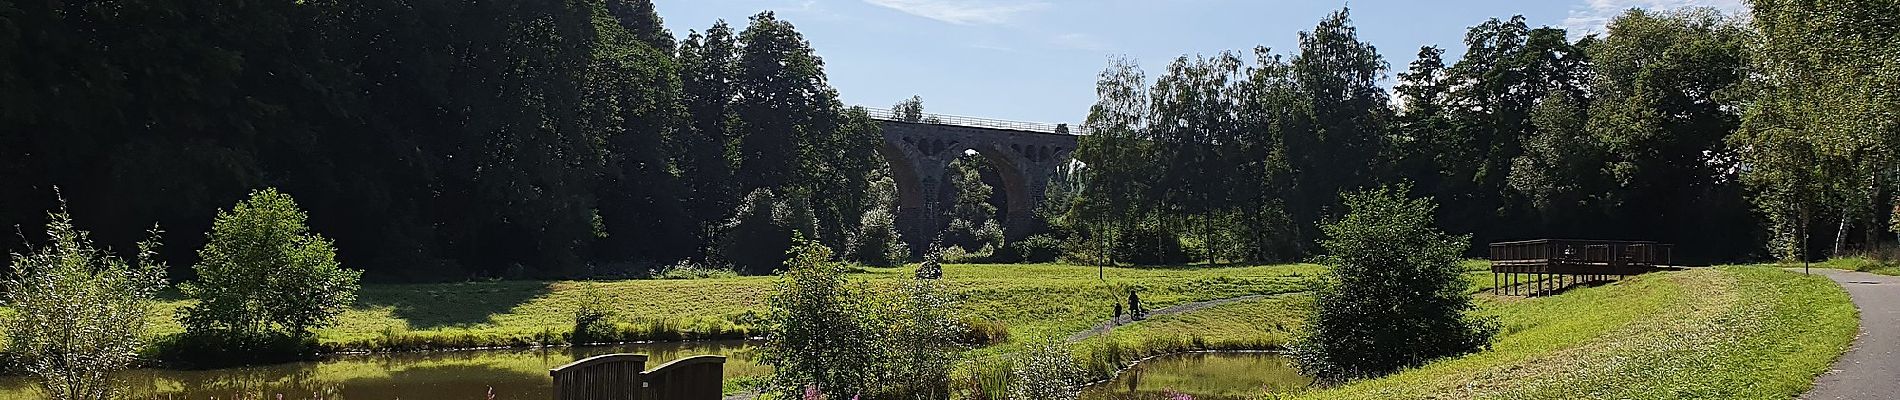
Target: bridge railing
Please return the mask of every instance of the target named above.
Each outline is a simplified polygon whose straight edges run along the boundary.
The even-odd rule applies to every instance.
[[[996,129],[1014,130],[1043,133],[1077,135],[1086,135],[1087,131],[1080,126],[1062,123],[1048,123],[1017,121],[939,114],[923,113],[912,118],[890,109],[865,107],[867,114],[873,119],[889,121],[918,123]]]

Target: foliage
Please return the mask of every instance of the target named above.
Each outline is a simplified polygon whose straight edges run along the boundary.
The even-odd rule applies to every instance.
[[[130,263],[96,247],[87,232],[76,229],[64,206],[48,215],[47,235],[49,242],[24,254],[12,253],[11,272],[5,284],[4,303],[11,311],[5,319],[6,349],[25,371],[38,377],[46,394],[55,399],[98,400],[117,398],[113,375],[131,366],[138,351],[145,345],[148,324],[146,317],[154,302],[154,295],[165,285],[164,266],[156,260],[158,230],[151,230],[153,239],[139,243],[136,258]]]
[[[1315,293],[1316,311],[1308,321],[1306,335],[1291,348],[1299,369],[1324,382],[1342,382],[1350,379],[1380,376],[1437,359],[1475,352],[1488,344],[1498,328],[1494,322],[1477,317],[1463,274],[1461,253],[1470,237],[1444,234],[1431,226],[1434,206],[1430,200],[1405,198],[1406,187],[1384,187],[1344,195],[1348,214],[1324,225],[1325,264],[1331,268]]]
[[[1061,242],[1052,236],[1043,234],[1029,236],[1011,243],[998,251],[997,261],[1008,262],[1046,263],[1056,261],[1061,253]]]
[[[951,195],[945,216],[949,222],[943,233],[943,243],[947,246],[955,246],[967,252],[976,252],[985,247],[994,248],[1003,244],[1003,231],[997,217],[998,207],[990,202],[998,195],[990,185],[984,181],[984,176],[995,174],[994,168],[979,154],[965,154],[953,160],[949,167],[948,184]]]
[[[814,229],[809,204],[796,195],[783,198],[769,189],[758,189],[747,195],[731,221],[721,228],[721,240],[718,252],[725,262],[731,263],[737,270],[747,274],[760,275],[770,274],[786,264],[788,251],[792,248],[794,235],[811,235]]]
[[[1072,351],[1066,344],[1054,340],[1030,345],[1013,359],[1009,387],[1009,400],[1073,400],[1078,398],[1082,375],[1073,358]]]
[[[767,344],[760,349],[761,363],[774,367],[774,375],[768,383],[769,392],[795,398],[813,388],[828,397],[844,398],[869,392],[877,382],[876,365],[879,350],[876,346],[883,334],[866,317],[873,315],[875,305],[866,288],[852,285],[845,278],[842,265],[829,261],[829,251],[819,244],[802,240],[792,248],[784,273],[767,301],[770,312],[766,316]]]
[[[912,279],[902,283],[894,297],[881,297],[864,283],[851,284],[845,277],[842,264],[831,262],[826,247],[803,239],[794,248],[786,270],[767,301],[769,311],[766,316],[767,344],[761,348],[760,361],[775,368],[766,390],[782,396],[810,396],[814,393],[830,398],[864,396],[868,398],[942,399],[948,396],[950,367],[959,349],[955,341],[965,328],[951,315],[956,306],[934,280]]]
[[[1706,398],[1773,399],[1794,398],[1807,391],[1853,341],[1858,319],[1847,293],[1825,277],[1800,275],[1768,266],[1726,267],[1640,276],[1611,285],[1579,289],[1544,298],[1486,303],[1487,314],[1497,315],[1504,328],[1490,351],[1433,363],[1398,374],[1300,394],[1296,399],[1429,399],[1453,392],[1476,398],[1551,399],[1592,398]]]
[[[1900,103],[1891,92],[1875,89],[1900,83],[1900,61],[1894,61],[1900,44],[1900,23],[1884,17],[1900,10],[1894,4],[1858,2],[1801,2],[1762,0],[1750,1],[1755,31],[1751,38],[1747,103],[1739,130],[1728,139],[1748,167],[1741,176],[1755,193],[1754,203],[1770,223],[1771,251],[1787,260],[1806,254],[1811,230],[1819,221],[1838,215],[1834,252],[1844,252],[1849,230],[1858,226],[1866,234],[1862,246],[1877,247],[1881,200],[1900,189],[1900,176],[1895,169],[1900,156]]]
[[[263,189],[227,211],[220,211],[204,247],[199,253],[202,260],[195,268],[199,280],[182,284],[179,290],[199,302],[181,309],[180,316],[190,333],[199,335],[220,334],[255,337],[279,334],[300,337],[312,334],[311,329],[327,326],[355,300],[360,272],[340,267],[330,240],[310,232],[305,223],[307,217],[291,197],[272,189]]]
[[[809,193],[826,243],[839,251],[865,211],[864,176],[876,165],[877,127],[840,105],[823,77],[822,64],[792,26],[765,12],[740,34],[722,22],[687,37],[677,48],[651,0],[509,0],[471,5],[442,0],[390,3],[323,1],[191,7],[159,0],[133,0],[109,10],[78,10],[49,3],[9,6],[3,23],[33,35],[0,35],[0,58],[38,61],[0,65],[0,156],[0,227],[43,222],[32,210],[53,204],[52,185],[64,187],[78,213],[97,216],[101,243],[131,243],[140,227],[155,220],[172,229],[166,242],[198,248],[217,207],[265,185],[295,193],[319,219],[311,223],[348,251],[343,257],[378,281],[450,281],[474,278],[561,278],[581,275],[589,264],[664,265],[682,259],[703,259],[742,196],[757,188]],[[108,200],[134,197],[151,199],[130,207]],[[21,241],[0,236],[0,248],[19,249]],[[180,267],[191,256],[168,255]]]
[[[900,234],[897,230],[895,217],[887,205],[871,209],[863,215],[863,224],[852,242],[852,259],[867,265],[885,267],[896,266],[909,258],[908,246],[901,241]]]
[[[688,261],[683,261],[661,268],[651,276],[656,279],[678,280],[699,279],[720,279],[738,277],[737,273],[730,269]]]
[[[584,299],[573,311],[573,327],[570,334],[569,343],[578,344],[594,344],[603,343],[614,336],[614,326],[610,320],[613,316],[612,311],[605,306],[605,301],[597,290],[582,294]]]

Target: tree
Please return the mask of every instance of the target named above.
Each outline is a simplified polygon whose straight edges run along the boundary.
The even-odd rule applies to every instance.
[[[1470,353],[1487,345],[1497,329],[1496,324],[1470,314],[1475,310],[1460,263],[1470,237],[1448,235],[1433,227],[1434,204],[1428,198],[1407,199],[1405,186],[1389,186],[1342,195],[1348,213],[1323,225],[1326,273],[1315,295],[1316,309],[1308,321],[1305,335],[1292,348],[1296,364],[1302,371],[1323,381],[1336,382],[1357,378],[1379,376],[1439,358]]]
[[[741,46],[737,60],[735,117],[738,123],[739,175],[744,181],[741,189],[747,191],[763,188],[782,188],[800,182],[800,178],[813,176],[818,165],[815,155],[824,150],[822,138],[836,127],[839,107],[835,91],[826,83],[822,61],[790,23],[779,19],[770,11],[753,16],[749,25],[737,38]]]
[[[1723,140],[1738,128],[1741,121],[1735,93],[1743,88],[1745,43],[1749,33],[1736,21],[1706,8],[1660,14],[1634,9],[1610,21],[1607,36],[1587,49],[1594,68],[1587,132],[1604,150],[1609,188],[1605,196],[1617,229],[1606,234],[1622,237],[1644,237],[1674,243],[1687,249],[1733,249],[1757,242],[1747,235],[1706,235],[1712,229],[1749,233],[1757,224],[1747,214],[1741,186],[1735,184],[1734,152]],[[1692,250],[1678,258],[1716,258],[1713,254],[1698,255]]]
[[[809,204],[797,195],[780,195],[768,189],[758,189],[746,197],[732,219],[722,227],[718,255],[742,273],[757,275],[768,275],[786,265],[788,253],[796,242],[795,237],[810,237],[814,230]]]
[[[326,326],[355,300],[360,271],[343,268],[336,260],[334,248],[329,240],[309,231],[306,223],[307,217],[290,196],[273,189],[262,189],[228,211],[220,210],[204,248],[198,252],[202,260],[195,268],[199,280],[180,285],[180,291],[198,302],[180,310],[180,317],[190,334],[219,336],[242,340],[274,336],[308,337],[314,328]]]
[[[876,363],[880,355],[876,346],[882,333],[866,322],[865,316],[872,315],[876,306],[864,288],[851,286],[845,277],[842,265],[830,261],[830,251],[822,245],[801,238],[792,246],[782,275],[767,301],[769,312],[766,317],[766,343],[760,350],[760,363],[773,366],[773,372],[768,384],[768,392],[790,398],[801,398],[807,390],[816,390],[828,398],[847,398],[869,392],[876,383]]]
[[[1759,31],[1750,50],[1750,85],[1760,93],[1749,100],[1740,130],[1728,140],[1741,154],[1745,179],[1756,193],[1755,202],[1769,219],[1777,242],[1772,246],[1782,254],[1800,253],[1788,237],[1798,232],[1802,239],[1816,216],[1838,213],[1842,217],[1834,240],[1836,251],[1844,249],[1848,230],[1856,224],[1863,228],[1866,245],[1875,245],[1882,192],[1900,189],[1893,171],[1900,154],[1900,97],[1883,88],[1900,83],[1900,22],[1886,17],[1900,11],[1900,5],[1879,2],[1750,0],[1754,27]],[[1806,249],[1805,240],[1797,246]]]
[[[104,400],[118,397],[113,384],[115,374],[130,367],[146,343],[147,317],[157,292],[165,286],[165,266],[156,259],[158,230],[151,230],[152,239],[139,244],[135,260],[129,263],[94,245],[87,232],[76,229],[63,205],[57,212],[48,213],[47,243],[24,254],[12,253],[12,270],[0,298],[11,311],[4,322],[7,351],[18,360],[20,367],[39,378],[46,394],[53,399]]]
[[[682,87],[681,101],[690,122],[678,132],[679,151],[673,156],[687,190],[685,202],[695,218],[702,223],[700,236],[707,241],[718,224],[724,222],[737,205],[740,195],[733,170],[736,164],[730,151],[734,146],[733,108],[737,92],[735,85],[738,48],[732,29],[722,20],[717,22],[703,34],[692,32],[678,50]]]
[[[995,194],[992,187],[983,180],[985,167],[990,167],[980,154],[965,154],[953,160],[949,167],[947,184],[944,190],[949,191],[949,206],[944,215],[949,222],[943,234],[944,245],[958,247],[967,252],[977,252],[985,247],[993,249],[1002,245],[1002,229],[995,216],[999,208],[991,202]]]
[[[1287,129],[1283,137],[1294,176],[1295,195],[1288,199],[1288,208],[1295,222],[1317,221],[1337,203],[1336,195],[1373,183],[1389,111],[1386,91],[1378,85],[1388,66],[1372,44],[1359,40],[1348,9],[1342,9],[1326,17],[1311,31],[1300,33],[1298,52],[1290,60],[1291,74],[1301,94],[1295,108],[1305,124],[1301,129]],[[1302,230],[1311,229],[1309,224],[1300,223]]]
[[[811,398],[812,393],[825,398],[914,399],[948,399],[949,371],[960,347],[954,341],[965,329],[949,311],[957,309],[952,296],[932,279],[912,279],[893,294],[881,294],[863,283],[849,283],[842,264],[830,261],[831,255],[824,245],[798,238],[785,265],[785,271],[767,300],[766,341],[760,352],[761,363],[775,368],[767,383],[767,392],[792,398]]]
[[[1529,199],[1532,209],[1543,215],[1546,222],[1579,214],[1576,209],[1586,208],[1593,189],[1604,187],[1599,176],[1602,164],[1601,153],[1584,129],[1586,110],[1569,92],[1553,91],[1533,108],[1531,119],[1536,133],[1523,143],[1524,152],[1513,160],[1508,181],[1510,189]]]
[[[1098,99],[1084,124],[1091,135],[1079,137],[1075,157],[1085,166],[1081,171],[1082,188],[1079,201],[1074,204],[1067,219],[1085,233],[1084,240],[1092,242],[1088,247],[1096,254],[1084,256],[1085,260],[1099,264],[1114,263],[1113,250],[1124,233],[1132,230],[1134,224],[1148,211],[1146,197],[1151,181],[1143,178],[1154,170],[1145,130],[1145,118],[1149,115],[1146,77],[1138,66],[1130,59],[1114,58],[1098,77],[1097,89]]]

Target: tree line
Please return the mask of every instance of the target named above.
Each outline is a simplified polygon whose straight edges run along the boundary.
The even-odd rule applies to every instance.
[[[1660,11],[1631,10],[1609,22],[1606,33],[1577,36],[1557,27],[1530,28],[1522,17],[1488,20],[1467,29],[1463,58],[1449,61],[1441,47],[1424,46],[1388,92],[1378,85],[1390,69],[1374,45],[1360,40],[1344,8],[1299,35],[1298,47],[1285,55],[1259,47],[1248,62],[1236,51],[1176,59],[1151,81],[1133,61],[1116,58],[1102,74],[1077,157],[1084,164],[1074,194],[1051,193],[1063,202],[1056,232],[1070,239],[1070,253],[1101,262],[1294,261],[1318,253],[1316,228],[1341,211],[1340,193],[1405,181],[1412,194],[1437,198],[1436,219],[1447,231],[1472,234],[1474,243],[1545,237],[1640,239],[1676,243],[1678,262],[1715,262],[1830,255],[1878,248],[1899,204],[1900,103],[1891,92],[1900,70],[1900,25],[1877,17],[1900,12],[1895,6],[1852,2],[1813,4],[1763,0],[1752,2],[1753,22],[1707,9]],[[1482,256],[1483,246],[1471,246],[1466,254]]]
[[[155,221],[172,247],[199,248],[216,209],[257,188],[276,187],[303,200],[313,230],[335,239],[339,259],[377,281],[638,274],[684,259],[765,274],[781,268],[796,236],[821,243],[842,259],[881,265],[916,256],[897,241],[892,179],[876,153],[878,126],[862,111],[842,105],[811,46],[791,24],[765,11],[737,30],[723,22],[676,38],[648,0],[452,2],[198,2],[126,0],[109,7],[70,3],[2,3],[0,35],[0,226],[38,227],[63,193],[78,224],[109,245],[135,243]],[[1896,102],[1897,63],[1893,6],[1852,2],[1814,4],[1761,0],[1747,20],[1706,10],[1626,12],[1598,36],[1528,26],[1522,17],[1489,20],[1469,28],[1457,61],[1435,46],[1422,47],[1389,91],[1380,85],[1393,71],[1375,46],[1360,39],[1346,9],[1325,18],[1286,53],[1264,48],[1174,60],[1152,80],[1132,60],[1114,59],[1100,77],[1074,167],[1053,178],[1033,236],[1007,244],[997,235],[999,192],[984,193],[994,169],[977,156],[965,156],[947,178],[948,245],[999,260],[1065,258],[1098,264],[1302,260],[1319,253],[1319,224],[1341,213],[1340,193],[1404,180],[1414,195],[1434,197],[1440,225],[1477,243],[1531,237],[1598,237],[1676,242],[1686,262],[1836,254],[1876,246],[1896,222]],[[43,239],[34,229],[0,237],[0,249]],[[895,108],[922,122],[921,102],[913,99]],[[164,253],[171,265],[193,265],[195,254]]]
[[[658,263],[722,256],[721,243],[758,241],[725,234],[792,230],[846,254],[872,201],[868,189],[879,136],[865,113],[844,107],[825,79],[822,61],[794,27],[768,11],[753,16],[742,31],[721,22],[676,40],[649,0],[453,2],[281,1],[277,2],[131,0],[114,2],[0,2],[0,75],[0,227],[38,227],[63,193],[78,224],[104,243],[133,243],[155,222],[167,229],[162,241],[181,248],[200,248],[215,210],[257,188],[274,187],[296,195],[310,212],[312,228],[335,239],[341,260],[378,280],[453,280],[486,277],[560,277],[641,272]],[[16,250],[42,238],[31,228],[0,236],[0,248]],[[733,209],[794,210],[758,228]],[[790,244],[786,237],[769,264],[746,265],[771,271]],[[191,254],[166,254],[172,265],[193,265]]]

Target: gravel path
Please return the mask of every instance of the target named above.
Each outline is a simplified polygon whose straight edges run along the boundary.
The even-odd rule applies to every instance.
[[[1900,396],[1900,277],[1830,269],[1813,269],[1814,273],[1828,276],[1845,288],[1860,312],[1860,331],[1854,343],[1845,354],[1833,364],[1830,371],[1818,378],[1813,388],[1800,398],[1810,400],[1855,399],[1892,399]]]
[[[1149,318],[1165,315],[1187,313],[1221,305],[1270,297],[1270,295],[1250,295],[1246,296],[1182,304],[1157,310],[1150,310],[1148,316]],[[1108,320],[1091,329],[1076,333],[1068,338],[1068,342],[1077,342],[1101,334],[1109,332],[1116,327],[1134,322],[1126,317]]]

